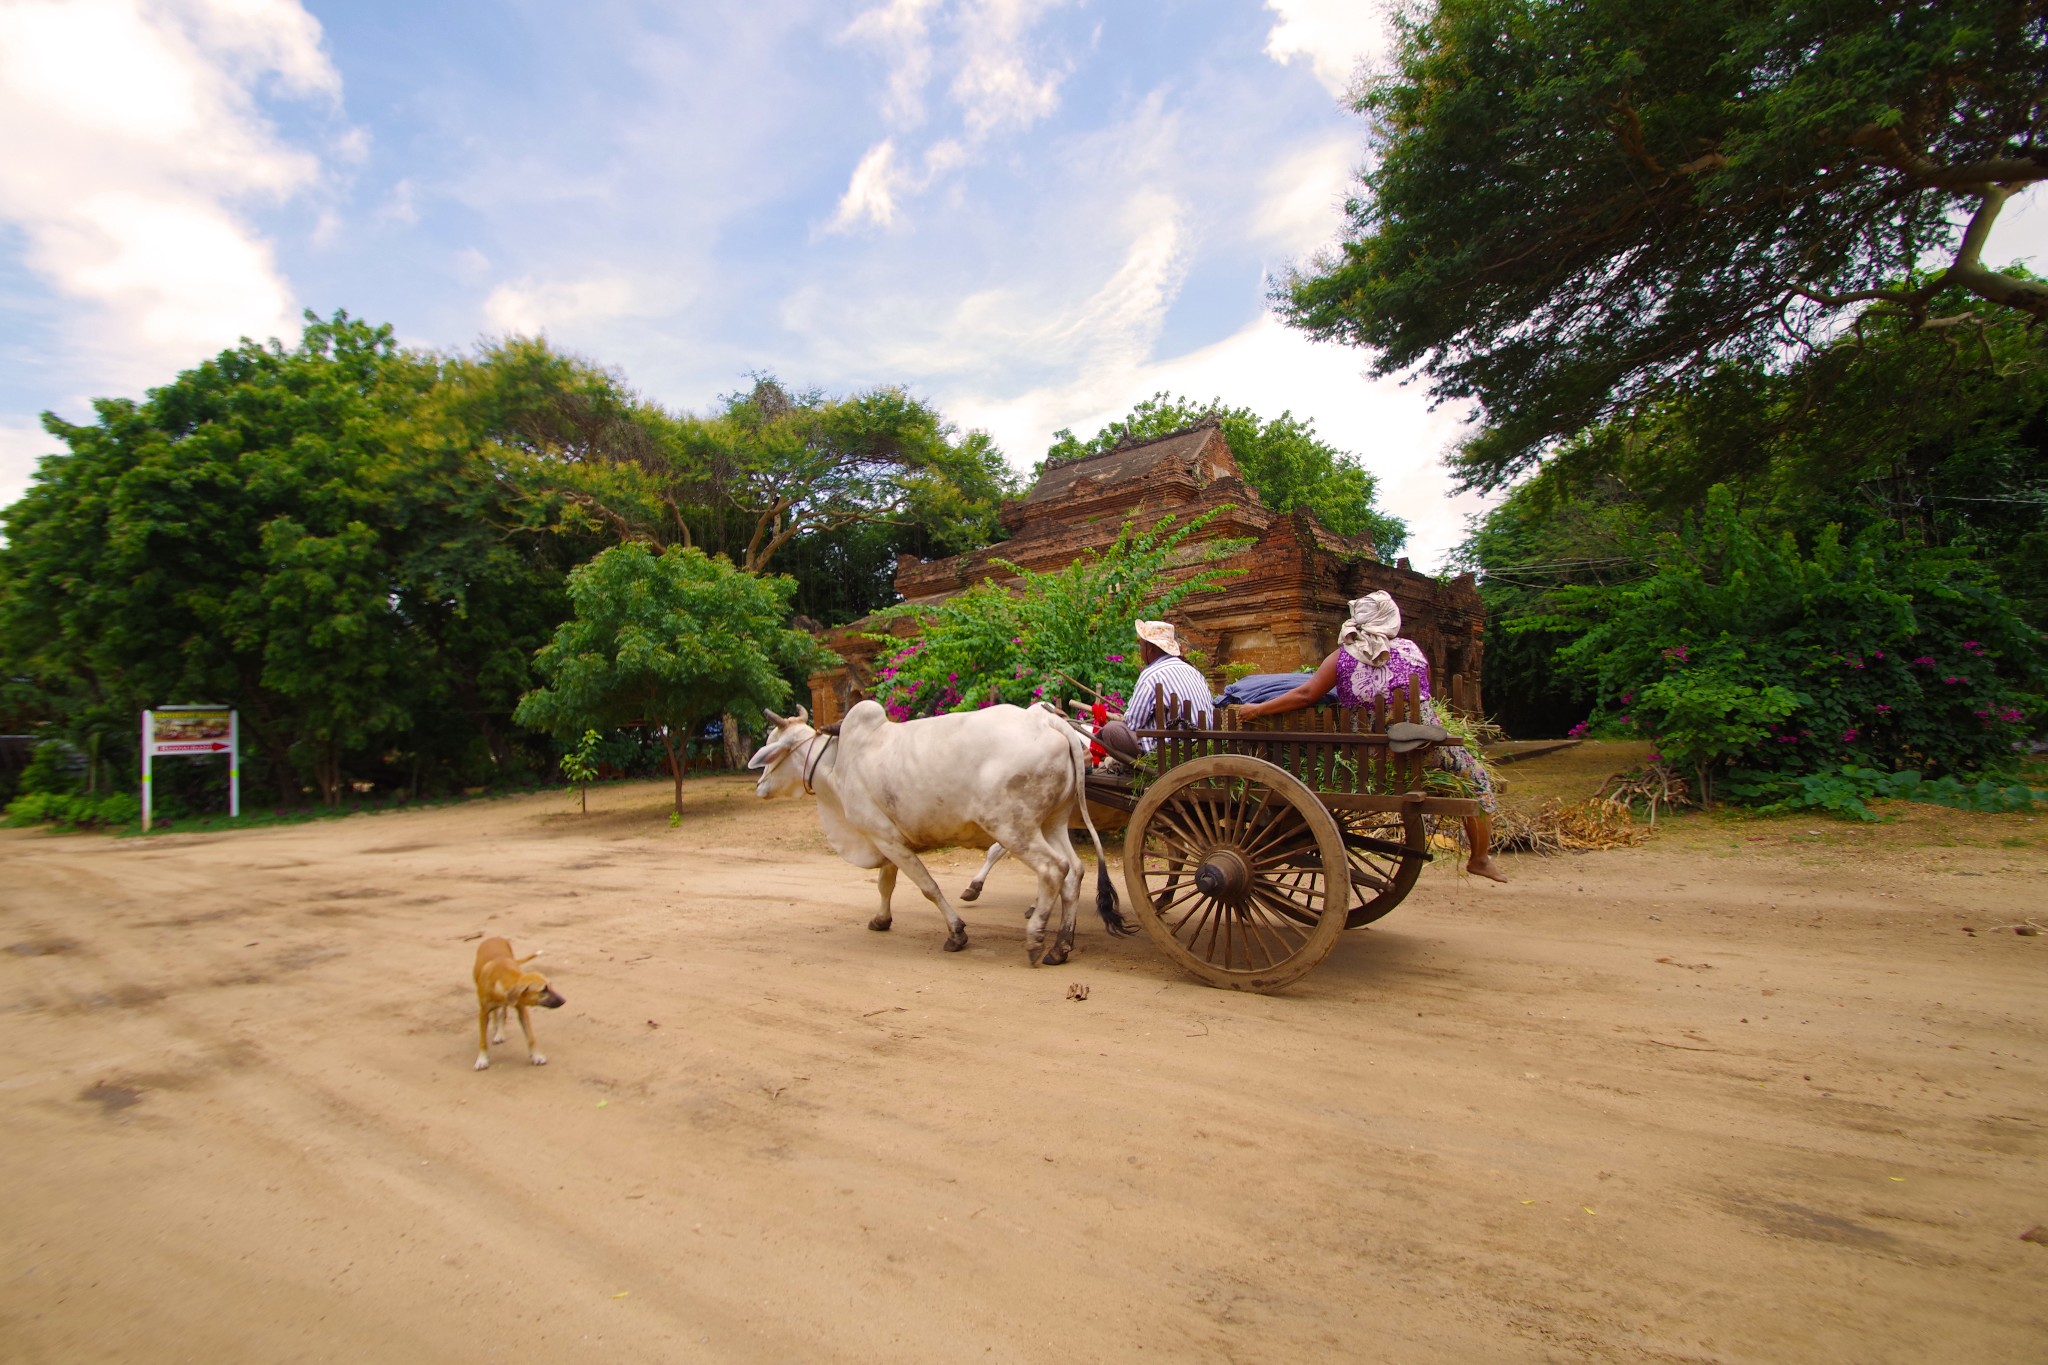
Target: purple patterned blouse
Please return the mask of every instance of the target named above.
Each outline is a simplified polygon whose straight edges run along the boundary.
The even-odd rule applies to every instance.
[[[1361,663],[1346,649],[1337,650],[1337,680],[1335,694],[1339,704],[1345,707],[1359,707],[1380,699],[1396,688],[1414,688],[1419,699],[1429,699],[1429,663],[1418,646],[1405,637],[1391,640],[1388,656],[1378,666]]]

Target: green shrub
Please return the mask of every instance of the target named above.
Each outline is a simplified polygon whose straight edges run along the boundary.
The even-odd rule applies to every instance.
[[[8,803],[4,812],[5,824],[17,827],[49,823],[67,829],[113,829],[137,823],[141,814],[138,798],[124,793],[89,796],[73,792],[27,792]]]
[[[2003,813],[2032,810],[2036,802],[2048,803],[2048,791],[2034,789],[2027,783],[1984,778],[1965,781],[1949,775],[1929,780],[1915,770],[1886,771],[1846,764],[1820,772],[1795,776],[1743,773],[1731,774],[1725,790],[1766,813],[1818,810],[1869,822],[1881,818],[1866,804],[1873,800],[1891,799],[1924,802],[1977,813]]]
[[[2010,769],[2048,677],[2042,635],[2021,618],[1999,586],[1963,552],[1904,547],[1889,526],[1874,527],[1844,544],[1838,527],[1827,527],[1804,554],[1790,535],[1768,539],[1749,528],[1726,489],[1716,487],[1703,518],[1688,526],[1656,574],[1634,585],[1564,588],[1560,621],[1586,629],[1557,659],[1596,687],[1604,707],[1598,719],[1631,727],[1699,777],[1700,795],[1711,800],[1717,774],[1739,770],[1747,776],[1723,793],[1736,799],[1792,800],[1780,783],[1812,777],[1817,800],[1861,801],[1853,795],[1831,796],[1843,766],[1942,777]]]
[[[1120,711],[1140,668],[1134,621],[1162,618],[1190,594],[1213,590],[1240,571],[1207,567],[1245,546],[1245,541],[1186,542],[1216,514],[1212,512],[1177,527],[1172,516],[1143,531],[1127,520],[1115,541],[1099,553],[1086,553],[1057,571],[1040,574],[998,559],[992,562],[1018,575],[1016,584],[980,583],[934,607],[902,606],[879,614],[880,620],[916,620],[920,635],[880,660],[881,702],[893,720],[976,709],[1000,702],[1025,705],[1049,695],[1101,692]],[[1193,568],[1194,572],[1176,582],[1168,575]]]

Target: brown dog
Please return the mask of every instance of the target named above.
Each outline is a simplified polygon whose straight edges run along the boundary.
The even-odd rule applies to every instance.
[[[478,1002],[479,1049],[475,1070],[489,1069],[488,1044],[504,1041],[504,1021],[509,1010],[516,1007],[533,1066],[545,1065],[548,1059],[536,1050],[534,1034],[529,1015],[529,1007],[535,1005],[551,1009],[560,1007],[565,999],[550,988],[543,974],[522,970],[524,965],[540,955],[539,951],[522,958],[515,958],[509,941],[499,936],[484,939],[477,952],[474,973]]]

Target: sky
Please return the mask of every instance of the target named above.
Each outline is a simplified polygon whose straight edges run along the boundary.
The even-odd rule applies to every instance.
[[[1366,129],[1341,98],[1358,69],[1385,54],[1384,10],[1372,0],[749,0],[676,3],[350,0],[0,0],[0,506],[26,489],[37,458],[55,449],[37,414],[89,421],[93,397],[139,395],[244,337],[297,339],[302,309],[388,322],[407,345],[454,352],[509,333],[543,334],[669,408],[705,412],[759,371],[836,394],[892,383],[932,402],[960,428],[986,428],[1023,472],[1063,426],[1085,436],[1158,390],[1303,418],[1380,477],[1380,506],[1409,521],[1415,566],[1435,569],[1483,500],[1453,493],[1440,461],[1467,414],[1430,406],[1420,387],[1366,378],[1367,353],[1307,339],[1270,315],[1268,281],[1338,239]],[[2037,194],[2008,207],[1988,256],[2048,258],[2048,211]]]

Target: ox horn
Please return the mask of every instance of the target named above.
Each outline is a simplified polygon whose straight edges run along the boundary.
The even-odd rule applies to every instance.
[[[799,703],[797,718],[799,723],[808,725],[810,722],[810,717],[806,707]]]
[[[772,726],[780,727],[786,723],[786,719],[772,710],[764,707],[762,713]]]

